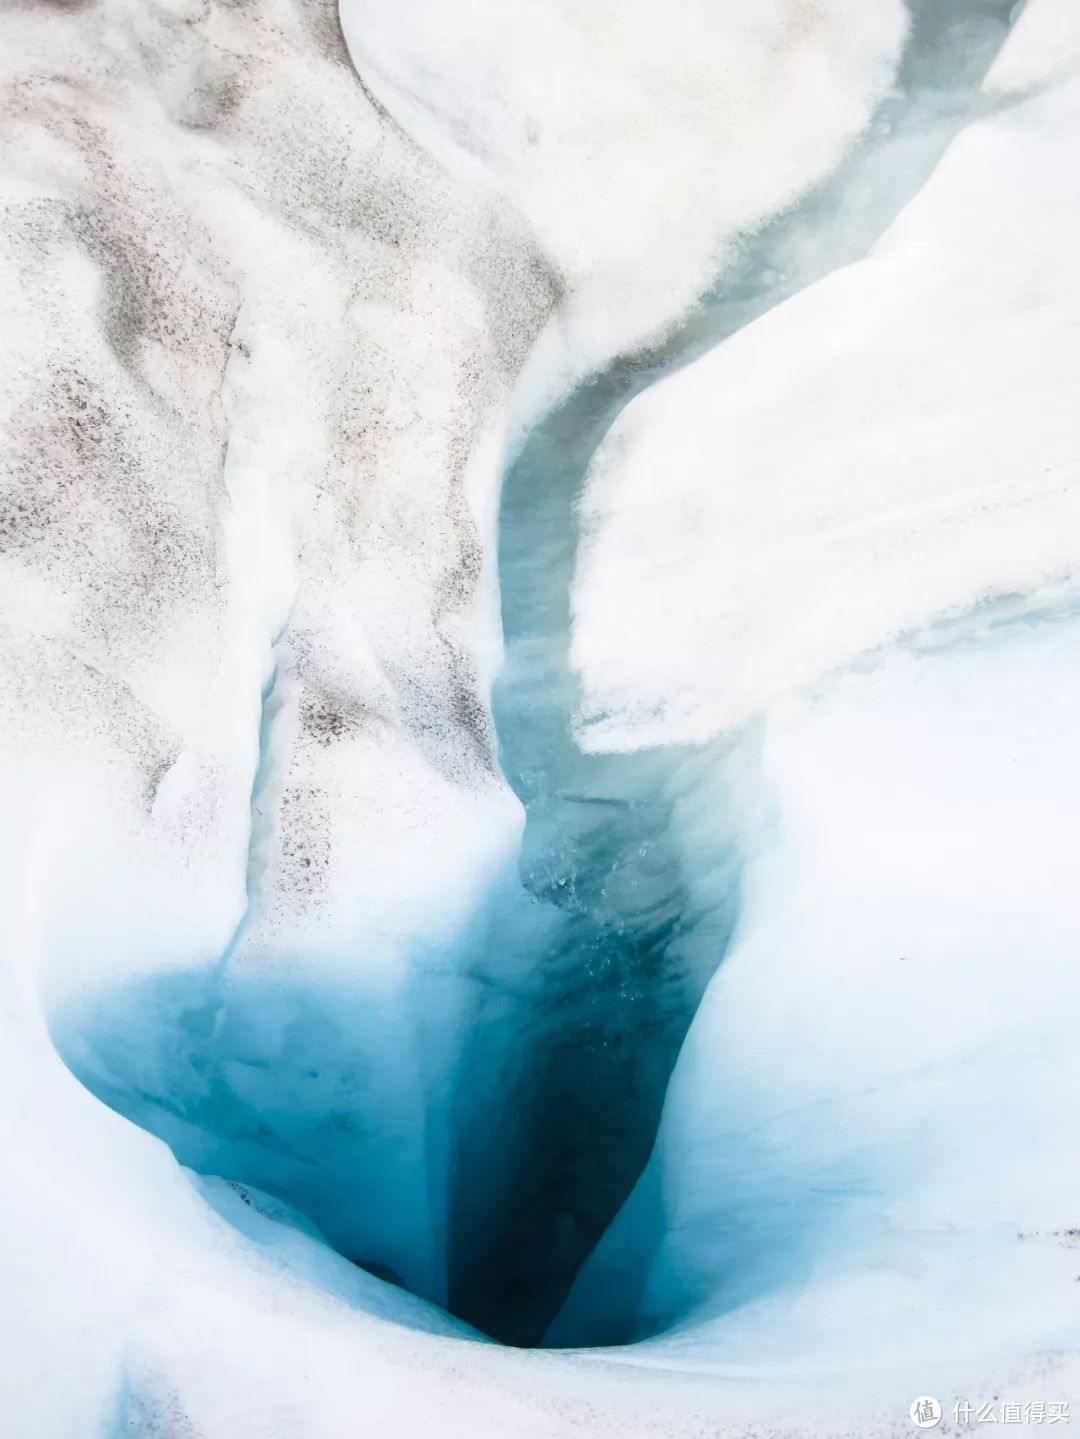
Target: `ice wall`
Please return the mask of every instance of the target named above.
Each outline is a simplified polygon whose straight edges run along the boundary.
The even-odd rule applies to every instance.
[[[672,803],[693,781],[669,756],[638,767],[584,761],[570,738],[576,694],[565,664],[575,496],[599,429],[612,413],[608,375],[527,436],[504,482],[500,519],[500,573],[506,662],[497,682],[494,707],[502,769],[527,810],[520,873],[495,895],[469,956],[467,1018],[453,1085],[449,1297],[454,1310],[506,1340],[537,1343],[578,1266],[605,1227],[647,1156],[670,1066],[719,951],[686,942],[705,916],[689,906],[667,834]],[[707,277],[734,236],[788,202],[794,164],[800,191],[837,160],[865,118],[900,38],[902,13],[893,7],[815,7],[797,34],[789,13],[676,7],[661,46],[647,11],[598,7],[572,16],[554,7],[404,12],[350,4],[342,12],[357,71],[412,132],[463,174],[478,175],[519,205],[565,286],[556,320],[579,368],[670,320]],[[721,949],[733,908],[733,892],[707,902],[710,930]],[[736,125],[754,135],[755,165],[737,159],[726,136]],[[501,43],[479,52],[474,27],[493,28]],[[782,163],[772,154],[778,130],[786,137]],[[735,885],[737,860],[721,855]],[[702,205],[702,179],[716,183]],[[823,84],[812,107],[806,87]]]
[[[521,816],[495,765],[487,692],[498,646],[490,543],[505,401],[538,332],[566,285],[537,225],[489,175],[449,177],[400,134],[350,70],[333,14],[283,5],[248,11],[114,4],[54,13],[19,7],[8,16],[10,347],[8,354],[10,764],[25,772],[41,813],[65,813],[63,837],[45,825],[40,863],[59,893],[41,937],[51,1028],[70,1064],[100,1094],[168,1140],[188,1163],[213,1170],[242,1152],[245,1178],[304,1198],[346,1253],[384,1265],[432,1297],[443,1297],[445,1100],[465,998],[459,986],[480,899],[513,852]],[[760,80],[772,49],[809,74],[820,51],[830,97],[820,134],[806,150],[802,184],[837,155],[862,120],[900,34],[900,9],[884,0],[852,27],[836,5],[790,35],[779,11],[739,52]],[[700,91],[685,115],[670,92],[689,50],[683,29],[649,53],[667,78],[651,105],[691,135],[711,111]],[[725,232],[785,200],[796,173],[787,160],[774,181],[731,192]],[[701,277],[701,235],[668,261],[662,302],[672,314]],[[565,73],[603,55],[612,20],[601,15],[564,53]],[[564,157],[613,153],[597,115],[577,117]],[[675,196],[656,149],[634,193]],[[806,104],[783,120],[790,141],[804,141]],[[628,337],[610,324],[589,359]],[[312,1184],[309,1173],[333,1145],[337,1161]],[[489,15],[488,53],[497,57],[503,34]],[[691,38],[721,24],[702,11]]]
[[[589,1305],[630,1305],[640,1334],[662,1333],[638,1349],[638,1361],[825,1372],[837,1386],[882,1390],[881,1373],[958,1398],[971,1374],[996,1366],[999,1387],[1023,1357],[1076,1349],[1072,1102],[1077,1080],[1073,1036],[1080,996],[1074,956],[1080,922],[1071,868],[1080,780],[1071,744],[1080,697],[1074,671],[1080,632],[1075,604],[1052,613],[1013,610],[943,635],[934,653],[899,649],[770,712],[761,768],[774,805],[744,874],[739,934],[699,1011],[676,1070],[650,1172],[591,1263],[564,1317],[582,1327]],[[1051,1397],[1068,1397],[1069,1381],[1047,1377]]]
[[[742,903],[736,936],[679,1056],[651,1165],[581,1277],[552,1335],[603,1336],[612,1311],[630,1314],[636,1362],[763,1376],[823,1373],[840,1393],[895,1397],[922,1387],[948,1406],[968,1389],[1032,1388],[1060,1400],[1075,1392],[1075,1234],[1069,1142],[1075,1062],[1077,908],[1070,866],[1076,815],[1076,454],[1069,435],[1076,366],[1068,266],[1080,221],[1071,162],[1080,114],[1076,11],[1052,2],[1030,6],[990,71],[976,109],[929,182],[867,260],[809,289],[630,407],[591,478],[592,545],[579,569],[575,639],[586,692],[585,742],[629,747],[727,728],[752,709],[760,736],[763,810],[745,813]],[[615,612],[638,621],[635,653],[617,641]],[[648,615],[693,614],[661,639]]]
[[[896,84],[880,106],[873,123],[825,184],[743,246],[739,265],[722,275],[715,294],[666,345],[606,370],[533,427],[504,479],[500,517],[500,569],[506,659],[493,694],[502,768],[526,808],[520,887],[494,908],[487,943],[477,952],[475,997],[464,1042],[453,1129],[454,1169],[450,1297],[455,1310],[499,1337],[536,1342],[570,1281],[632,1185],[648,1155],[671,1068],[704,987],[722,960],[739,905],[745,804],[762,809],[753,733],[693,750],[671,745],[619,755],[581,752],[573,738],[581,696],[568,660],[571,629],[568,598],[579,539],[577,500],[596,446],[623,403],[658,382],[693,346],[721,340],[751,316],[868,245],[924,179],[965,120],[981,80],[1009,31],[1008,7],[936,3],[916,6]],[[600,1301],[604,1312],[579,1332],[571,1321],[551,1331],[562,1343],[612,1341],[633,1333],[626,1304]]]
[[[122,1082],[157,1105],[201,1102],[211,1084],[234,1092],[246,1128],[275,1136],[258,1083],[266,1065],[306,1044],[290,1002],[271,998],[283,972],[306,976],[306,1005],[318,1016],[347,1002],[358,1019],[342,1052],[326,1055],[324,1106],[358,1123],[376,1101],[355,1089],[356,1068],[388,1075],[378,1101],[411,1158],[380,1163],[360,1139],[367,1215],[398,1212],[421,1275],[441,1229],[414,1180],[426,1140],[425,1093],[412,1048],[421,1042],[405,996],[416,949],[441,946],[517,831],[517,814],[492,765],[483,673],[496,638],[484,552],[502,404],[553,296],[547,271],[514,224],[462,182],[449,181],[365,101],[329,10],[267,5],[256,10],[119,4],[60,12],[20,6],[4,16],[6,248],[4,670],[5,762],[36,797],[6,881],[49,896],[37,948],[56,1032],[73,1063],[107,1070],[115,1055],[85,1053],[72,1007],[116,991],[111,1029],[138,1052]],[[145,984],[183,972],[189,1031],[221,1032],[228,985],[238,986],[211,1075],[196,1075],[175,1040],[177,1013]],[[22,877],[22,850],[37,854],[38,878]]]
[[[352,10],[345,16],[361,76],[351,69],[331,9],[266,1],[242,7],[104,0],[95,5],[14,6],[3,15],[4,477],[3,786],[3,1135],[13,1163],[2,1233],[4,1415],[21,1436],[260,1435],[448,1434],[686,1433],[761,1420],[759,1395],[680,1385],[605,1360],[505,1354],[341,1254],[438,1297],[445,1280],[446,1172],[471,958],[489,894],[516,858],[522,811],[498,771],[487,698],[499,650],[491,538],[507,405],[521,418],[564,377],[671,323],[747,226],[758,225],[838,162],[868,115],[901,38],[895,4],[679,8],[661,27],[643,10],[522,8],[517,50],[496,7],[455,7],[453,14]],[[713,904],[717,832],[707,785],[675,812],[685,844],[677,891],[696,912]],[[207,1174],[241,1159],[249,1184],[185,1175],[173,1154]],[[72,1067],[141,1129],[96,1102],[58,1061],[53,1038]],[[1038,57],[1013,64],[1009,102],[1040,76]],[[1068,74],[1070,29],[1060,21],[1054,64]],[[695,1255],[697,1296],[713,1293],[715,1273]],[[294,1193],[303,1214],[262,1188]]]
[[[204,1433],[289,1433],[298,1404],[333,1434],[342,1386],[323,1370],[319,1399],[304,1401],[300,1350],[355,1314],[396,1314],[412,1327],[420,1308],[322,1248],[290,1272],[288,1231],[268,1260],[212,1214],[159,1143],[108,1113],[63,1074],[44,1028],[94,1090],[206,1169],[218,1169],[214,1124],[244,1143],[252,1180],[311,1173],[310,1150],[330,1131],[350,1176],[344,1234],[430,1292],[439,1284],[440,1196],[425,1186],[428,1150],[439,1157],[419,1053],[438,1053],[412,984],[416,950],[438,954],[518,831],[517,807],[494,773],[484,679],[496,641],[484,547],[506,394],[553,300],[549,272],[512,220],[463,182],[450,181],[364,99],[329,6],[14,5],[3,14],[3,244],[2,716],[5,1146],[17,1171],[4,1212],[4,1428],[29,1437],[165,1431],[169,1406]],[[144,1417],[109,1424],[119,1388]],[[345,1350],[377,1342],[363,1326]]]

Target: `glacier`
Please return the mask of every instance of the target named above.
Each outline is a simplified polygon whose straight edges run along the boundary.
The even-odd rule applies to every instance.
[[[807,684],[851,658],[945,615],[958,616],[993,594],[1039,592],[1072,574],[1077,494],[1071,483],[1074,295],[1053,292],[1053,276],[1071,244],[1077,197],[1071,154],[1075,100],[1052,55],[1041,73],[1024,25],[990,68],[976,108],[915,196],[870,252],[799,292],[803,268],[819,269],[820,226],[809,216],[810,243],[781,233],[767,257],[783,303],[627,408],[597,454],[582,503],[584,539],[575,581],[574,664],[582,677],[581,738],[586,747],[633,748],[654,740],[695,742],[739,723],[788,688]],[[847,234],[882,208],[882,187],[857,170]],[[912,147],[903,136],[885,157],[904,193]],[[669,479],[664,506],[656,504],[654,476],[663,462]],[[696,617],[674,633],[662,619],[673,608]],[[943,107],[932,78],[923,103],[931,114]]]
[[[12,1163],[2,1240],[4,1420],[17,1439],[405,1434],[901,1433],[914,1395],[1067,1399],[1076,1386],[1071,1155],[1076,683],[1074,294],[1080,26],[1068,0],[678,4],[662,24],[645,4],[413,5],[296,2],[18,4],[3,15],[3,629],[4,1139]]]
[[[725,1365],[881,1369],[886,1353],[942,1399],[963,1396],[965,1380],[988,1355],[1015,1363],[1023,1348],[1067,1351],[1076,1343],[1076,1256],[1067,1096],[1077,1082],[1072,1041],[1080,989],[1072,964],[1078,924],[1071,864],[1079,777],[1070,740],[1080,698],[1073,663],[1080,634],[1077,598],[1045,609],[998,610],[925,648],[901,646],[772,711],[762,743],[762,771],[773,800],[744,876],[738,937],[707,994],[679,1059],[651,1167],[583,1273],[562,1322],[618,1311],[678,1364],[722,1354]],[[1069,1389],[1048,1375],[1055,1398]]]

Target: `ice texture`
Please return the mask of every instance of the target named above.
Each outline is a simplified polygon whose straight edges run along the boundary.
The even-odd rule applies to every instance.
[[[485,548],[505,400],[553,299],[549,271],[518,226],[466,183],[448,179],[364,99],[330,9],[269,4],[250,10],[119,3],[57,12],[18,6],[5,15],[5,248],[3,657],[4,765],[35,800],[5,881],[45,906],[27,966],[36,972],[56,1040],[86,1079],[116,1063],[70,1014],[115,992],[112,1032],[140,1056],[129,1087],[162,1116],[229,1086],[248,1134],[280,1153],[280,1130],[258,1077],[290,1046],[303,1049],[304,1024],[272,996],[282,977],[303,991],[314,1037],[334,1026],[322,1016],[347,1002],[355,1017],[343,1057],[327,1054],[318,1124],[342,1109],[361,1134],[355,1200],[374,1226],[390,1215],[417,1286],[430,1290],[441,1225],[422,1182],[427,1100],[413,1053],[425,1015],[410,1004],[415,955],[445,945],[518,832],[517,807],[494,769],[484,676],[497,642]],[[184,991],[186,1031],[219,1041],[207,1073],[195,1073],[166,1000]],[[385,1077],[377,1097],[355,1077],[367,1069]]]
[[[650,1168],[582,1275],[561,1320],[581,1336],[611,1312],[625,1315],[628,1337],[659,1336],[635,1347],[638,1363],[828,1376],[837,1392],[896,1394],[922,1387],[945,1402],[990,1383],[1012,1389],[1014,1368],[1076,1353],[1076,1158],[1071,1142],[1080,982],[1073,959],[1080,931],[1073,873],[1080,779],[1072,738],[1080,713],[1080,601],[1041,612],[1020,606],[987,612],[939,633],[933,650],[901,646],[770,710],[762,737],[760,777],[772,803],[749,824],[738,933],[698,1012],[675,1071]],[[1075,1369],[1039,1380],[1051,1398],[1075,1395]]]
[[[797,688],[890,639],[999,593],[1036,591],[1068,577],[1075,565],[1080,496],[1076,473],[1074,400],[1080,376],[1073,335],[1080,313],[1077,290],[1060,284],[1080,228],[1080,176],[1070,158],[1077,142],[1077,93],[1066,38],[1047,49],[1047,73],[1013,71],[1007,47],[972,113],[929,178],[866,259],[842,268],[770,310],[692,365],[641,395],[621,416],[595,458],[583,502],[584,538],[575,581],[573,653],[584,690],[579,733],[587,748],[624,749],[663,742],[699,742],[738,725],[779,694]],[[781,236],[777,250],[797,276],[805,254]],[[873,189],[850,202],[853,227],[876,202]],[[901,146],[889,161],[904,195],[907,153]]]
[[[587,369],[671,326],[734,254],[738,238],[793,202],[830,169],[866,124],[868,113],[890,81],[907,22],[899,0],[739,0],[719,6],[706,0],[672,0],[658,25],[656,7],[645,0],[523,0],[509,7],[497,0],[425,0],[405,7],[393,0],[341,0],[342,25],[359,73],[397,120],[457,173],[476,177],[521,210],[558,277],[563,298],[541,354],[545,363]]]
[[[1067,1349],[1068,1167],[1045,1181],[1072,1072],[1059,1041],[1075,1000],[1059,957],[1073,938],[1066,885],[1071,620],[1036,633],[1031,605],[997,637],[932,639],[809,696],[799,687],[893,633],[898,622],[868,580],[858,603],[880,621],[812,659],[732,704],[714,665],[695,682],[697,597],[638,576],[650,623],[620,594],[643,667],[628,679],[600,559],[641,496],[602,500],[607,449],[585,496],[591,534],[569,615],[577,482],[638,361],[606,371],[550,419],[578,427],[563,449],[543,430],[507,480],[500,562],[538,526],[515,584],[502,569],[503,678],[495,520],[504,457],[568,379],[671,329],[717,269],[736,284],[760,228],[853,162],[870,112],[912,141],[905,200],[966,121],[929,188],[961,188],[909,241],[920,197],[867,267],[883,288],[858,298],[865,361],[895,347],[903,315],[942,315],[948,347],[971,325],[970,366],[1011,336],[1013,395],[950,390],[948,445],[987,435],[1009,399],[1053,457],[1056,382],[1048,356],[1067,247],[998,197],[1004,175],[1037,218],[1053,165],[1067,231],[1078,33],[1068,4],[1033,0],[991,74],[981,116],[956,115],[949,75],[925,143],[883,102],[905,29],[896,0],[678,6],[662,20],[642,5],[346,7],[315,1],[97,0],[97,4],[12,4],[0,19],[3,481],[0,655],[0,903],[5,917],[0,1042],[0,1132],[10,1162],[0,1230],[0,1407],[12,1439],[336,1439],[347,1434],[530,1435],[889,1432],[928,1373],[917,1351],[885,1408],[845,1367],[865,1299],[898,1350],[905,1303],[949,1300],[977,1258],[1002,1269],[963,1362],[992,1382]],[[616,1307],[627,1338],[672,1323],[674,1335],[610,1354],[523,1354],[500,1348],[437,1306],[494,1264],[516,1282],[568,1281],[596,1234],[542,1232],[569,1196],[599,1230],[646,1158],[670,1066],[701,990],[728,947],[738,901],[739,926],[679,1063],[653,1163],[546,1337],[607,1338]],[[695,576],[716,539],[709,451],[719,386],[696,413],[681,409],[690,500],[666,462],[648,500],[659,554]],[[853,386],[859,369],[788,325],[833,326],[826,301],[842,274],[745,332],[798,423],[789,353]],[[958,1083],[925,1014],[950,960],[962,1002],[977,1000],[970,1082]],[[993,1111],[1021,1166],[962,1196],[959,1148]],[[1043,518],[1014,565],[1026,588],[1053,576],[1063,514],[1025,469]],[[909,1104],[857,1099],[861,1082],[897,1082],[936,1039],[935,1068]],[[943,1217],[959,1238],[910,1252],[942,1258],[920,1301],[903,1242]],[[971,66],[989,63],[1005,7],[972,4]],[[805,1090],[827,1122],[773,1141],[769,1127]],[[686,662],[659,695],[644,661],[656,653],[654,618]],[[993,1355],[1003,1305],[1028,1282],[1054,1300],[1016,1303],[1016,1340]],[[708,306],[654,360],[662,367],[711,338]],[[791,262],[809,280],[836,264],[833,227]],[[760,1152],[727,1143],[735,1111],[766,1126]],[[979,590],[972,575],[913,617],[924,625]],[[1002,299],[1025,286],[1047,298],[1022,325]],[[894,1045],[843,1022],[848,991]],[[842,440],[852,411],[839,391],[821,440]],[[665,527],[690,506],[694,540],[673,553]],[[570,643],[585,682],[585,752],[570,740],[580,700]],[[553,1202],[529,1192],[530,1162],[563,1185]],[[996,289],[974,223],[997,226]],[[885,1115],[884,1178],[850,1146],[873,1150]],[[800,1022],[814,999],[825,1012],[811,1050]],[[984,685],[979,742],[970,744],[971,693]],[[974,248],[970,271],[955,260],[949,225]],[[745,440],[767,451],[785,410]],[[909,542],[911,592],[922,587],[922,551]],[[899,1240],[878,1243],[893,1204]]]
[[[734,823],[743,860],[737,931],[697,1014],[671,1080],[655,1151],[633,1195],[588,1262],[548,1338],[635,1343],[635,1364],[828,1384],[841,1412],[928,1391],[943,1401],[1027,1388],[1063,1402],[1076,1393],[1076,1178],[1069,1140],[1076,1087],[1077,909],[1072,868],[1080,777],[1074,753],[1080,606],[1076,568],[1075,291],[1061,280],[1080,227],[1074,152],[1080,123],[1080,24],[1074,7],[1031,4],[989,70],[979,103],[929,180],[867,260],[819,282],[632,404],[605,443],[591,476],[575,610],[574,653],[583,671],[585,744],[629,750],[737,729],[747,713],[760,747],[741,792],[713,784],[712,816],[685,844]]]

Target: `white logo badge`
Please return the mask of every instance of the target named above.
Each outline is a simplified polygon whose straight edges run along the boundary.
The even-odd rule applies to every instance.
[[[935,1398],[928,1396],[922,1396],[913,1401],[909,1411],[912,1422],[918,1427],[923,1428],[935,1427],[940,1423],[942,1416],[942,1409],[940,1404]]]

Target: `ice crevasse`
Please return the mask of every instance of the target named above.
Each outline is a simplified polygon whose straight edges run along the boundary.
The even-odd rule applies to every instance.
[[[1075,362],[1080,20],[1068,4],[681,4],[658,26],[654,7],[353,2],[229,5],[14,5],[3,15],[2,285],[4,966],[3,1414],[15,1437],[453,1434],[907,1433],[911,1397],[1075,1397],[1074,1030],[1077,681]]]

